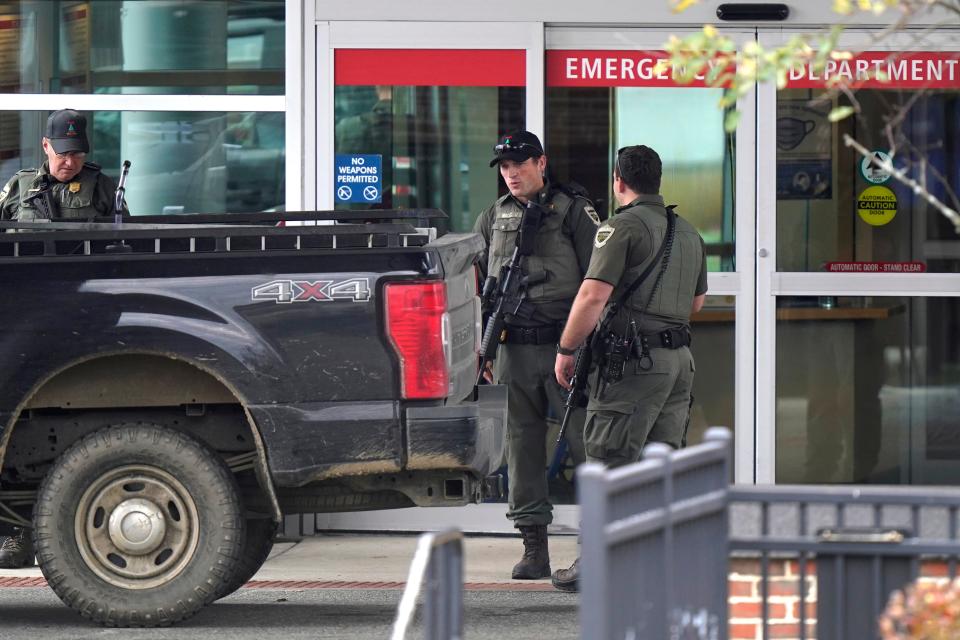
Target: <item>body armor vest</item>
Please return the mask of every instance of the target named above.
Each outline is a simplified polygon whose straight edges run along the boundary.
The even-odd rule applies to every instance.
[[[563,228],[565,217],[574,205],[574,199],[562,192],[552,192],[547,206],[551,213],[544,216],[537,234],[534,253],[526,258],[524,264],[524,274],[546,273],[546,279],[529,287],[528,298],[533,304],[570,300],[576,296],[582,281],[582,277],[571,237]],[[508,194],[497,201],[494,212],[487,272],[491,274],[499,274],[500,268],[510,260],[516,245],[517,232],[524,210],[518,202]]]
[[[70,181],[62,183],[50,177],[50,186],[55,204],[59,210],[59,219],[82,219],[108,215],[113,205],[109,202],[98,202],[97,184],[100,175],[99,166],[86,162],[80,172]],[[22,171],[17,174],[20,209],[14,218],[25,221],[45,218],[41,209],[36,206],[36,202],[23,201],[32,194],[31,190],[40,186],[41,182],[40,176],[47,173],[45,164],[41,169]]]

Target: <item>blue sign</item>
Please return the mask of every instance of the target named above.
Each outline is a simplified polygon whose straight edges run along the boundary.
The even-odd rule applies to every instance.
[[[382,202],[382,156],[378,154],[337,154],[335,158],[335,178],[334,189],[336,202],[343,202],[374,204]]]

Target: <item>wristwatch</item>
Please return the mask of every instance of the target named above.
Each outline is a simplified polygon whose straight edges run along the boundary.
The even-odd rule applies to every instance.
[[[566,356],[570,356],[574,355],[577,351],[578,347],[570,349],[562,347],[558,341],[557,346],[557,353]]]

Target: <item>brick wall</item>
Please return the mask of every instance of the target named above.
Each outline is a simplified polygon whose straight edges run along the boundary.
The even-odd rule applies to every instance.
[[[731,560],[729,578],[729,640],[762,640],[763,602],[762,598],[761,567],[759,559],[735,559]],[[798,562],[794,560],[772,559],[768,562],[767,611],[769,638],[786,639],[800,637],[800,619],[801,587]],[[807,639],[815,638],[816,590],[815,563],[807,562],[805,585]]]
[[[730,564],[728,583],[729,613],[729,640],[763,640],[763,607],[760,559],[732,558]],[[799,564],[796,560],[770,559],[768,563],[767,611],[768,637],[772,639],[800,639],[801,586]],[[806,562],[805,590],[806,612],[805,623],[807,627],[806,640],[816,640],[816,610],[817,588],[815,560]],[[921,569],[921,580],[945,580],[949,574],[946,562],[922,562]]]

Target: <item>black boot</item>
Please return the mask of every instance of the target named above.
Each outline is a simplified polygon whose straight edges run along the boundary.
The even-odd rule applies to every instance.
[[[21,527],[13,536],[2,538],[0,545],[0,568],[7,569],[14,569],[34,566],[35,558],[35,552],[31,532]]]
[[[552,576],[552,584],[556,589],[567,592],[579,592],[578,582],[579,576],[579,564],[580,558],[578,557],[569,568],[556,571]]]
[[[551,573],[549,558],[546,525],[518,526],[523,539],[524,553],[521,561],[514,566],[512,574],[512,579],[537,579],[549,577]]]

